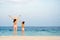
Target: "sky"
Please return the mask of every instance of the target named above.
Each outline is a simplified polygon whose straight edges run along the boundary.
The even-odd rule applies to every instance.
[[[60,26],[60,0],[0,0],[0,26],[13,26],[12,18],[11,20],[8,15],[11,15],[12,17],[21,15],[19,20],[21,21],[18,22],[18,26],[21,26],[21,22],[24,21],[25,21],[25,26]]]

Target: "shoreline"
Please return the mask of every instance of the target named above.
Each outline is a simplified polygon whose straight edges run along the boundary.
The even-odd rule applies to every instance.
[[[60,40],[60,36],[0,36],[0,40]]]

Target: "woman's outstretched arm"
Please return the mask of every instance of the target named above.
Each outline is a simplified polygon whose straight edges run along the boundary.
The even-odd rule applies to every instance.
[[[10,18],[13,19],[15,19],[13,17],[9,15]]]

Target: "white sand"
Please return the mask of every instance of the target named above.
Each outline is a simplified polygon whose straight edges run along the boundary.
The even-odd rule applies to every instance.
[[[0,40],[60,40],[60,36],[0,36]]]

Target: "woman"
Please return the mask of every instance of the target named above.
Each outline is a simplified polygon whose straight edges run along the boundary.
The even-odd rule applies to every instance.
[[[20,18],[16,17],[13,17],[9,16],[13,21],[13,22],[14,31],[18,31],[17,30],[18,25],[17,27],[18,20]]]
[[[15,17],[13,20],[14,28],[14,30],[17,31],[17,19]]]

